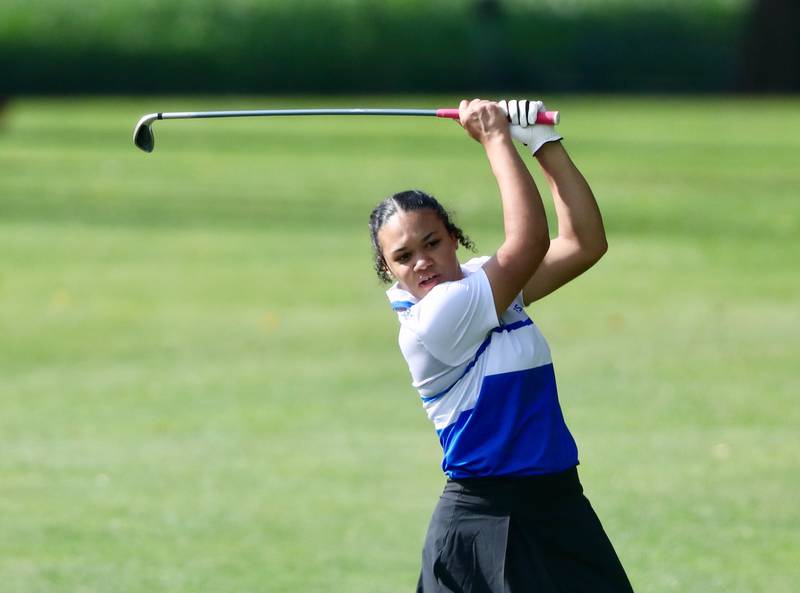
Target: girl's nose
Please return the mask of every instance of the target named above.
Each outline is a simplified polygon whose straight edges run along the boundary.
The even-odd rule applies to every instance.
[[[414,267],[415,271],[420,271],[425,269],[429,267],[431,263],[430,259],[423,255],[418,258],[415,263]]]

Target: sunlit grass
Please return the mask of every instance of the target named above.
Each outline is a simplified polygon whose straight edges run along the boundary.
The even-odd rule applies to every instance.
[[[371,269],[366,220],[370,207],[389,192],[410,187],[426,188],[451,207],[483,253],[498,245],[501,217],[495,185],[478,146],[449,121],[341,118],[156,123],[156,151],[148,156],[132,147],[130,132],[141,113],[172,109],[304,105],[449,106],[455,98],[421,98],[30,100],[11,103],[0,131],[0,581],[6,592],[248,591],[393,592],[414,587],[422,536],[442,482],[438,444],[416,398],[396,344],[396,323]],[[595,188],[608,226],[610,251],[594,270],[532,308],[532,314],[551,342],[565,414],[581,449],[583,483],[639,591],[791,593],[800,579],[800,514],[791,494],[800,487],[796,470],[800,420],[795,403],[800,284],[796,262],[800,246],[799,170],[800,102],[781,100],[555,98],[547,103],[563,111],[565,143]]]

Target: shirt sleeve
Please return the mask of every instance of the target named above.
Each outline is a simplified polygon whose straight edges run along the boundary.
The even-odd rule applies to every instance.
[[[416,334],[424,348],[435,358],[448,365],[457,366],[467,361],[475,354],[490,330],[499,325],[490,284],[483,269],[479,268],[460,280],[441,284],[436,286],[421,300],[411,308],[405,322],[406,327]]]

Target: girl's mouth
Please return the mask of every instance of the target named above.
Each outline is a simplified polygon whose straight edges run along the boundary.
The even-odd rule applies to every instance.
[[[419,283],[420,288],[429,288],[433,286],[438,283],[440,276],[439,274],[434,274],[429,276],[424,277]]]

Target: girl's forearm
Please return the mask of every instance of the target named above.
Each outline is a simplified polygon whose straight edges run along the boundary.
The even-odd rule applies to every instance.
[[[506,249],[542,251],[541,256],[546,252],[546,243],[543,250],[537,248],[548,241],[548,233],[546,215],[539,192],[527,168],[519,156],[508,134],[485,143],[484,147],[499,188],[502,202],[505,239],[502,247]]]
[[[594,252],[604,252],[607,246],[605,232],[601,214],[590,186],[572,161],[560,142],[550,142],[535,153],[552,193],[558,221],[558,234],[560,238],[576,241],[582,248]]]

